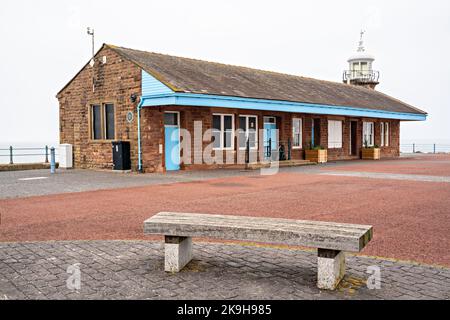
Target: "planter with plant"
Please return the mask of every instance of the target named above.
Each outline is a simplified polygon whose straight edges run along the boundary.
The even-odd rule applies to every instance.
[[[381,150],[378,145],[375,144],[374,146],[369,146],[367,141],[364,142],[364,147],[362,148],[361,155],[363,160],[380,160],[381,156]]]
[[[326,163],[327,161],[327,149],[326,149],[322,146],[315,146],[310,143],[308,148],[305,152],[305,159],[311,161],[311,162],[322,163]]]

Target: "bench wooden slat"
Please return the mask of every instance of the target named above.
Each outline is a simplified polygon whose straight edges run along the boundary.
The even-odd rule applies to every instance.
[[[328,233],[337,234],[341,236],[348,236],[353,237],[357,233],[364,233],[368,228],[362,229],[360,228],[354,229],[339,227],[318,225],[316,226],[310,222],[309,223],[305,223],[295,220],[287,220],[290,224],[283,224],[278,221],[265,220],[263,225],[259,220],[250,219],[242,221],[241,216],[240,219],[232,219],[232,217],[225,219],[218,218],[214,219],[194,218],[191,216],[188,217],[178,218],[167,220],[166,217],[162,219],[157,218],[151,221],[157,222],[187,225],[195,225],[199,223],[205,226],[235,227],[237,226],[242,229],[253,229],[258,226],[265,229],[290,232],[297,232],[299,227],[305,232],[320,234],[324,234]]]
[[[234,240],[289,244],[326,249],[358,252],[362,250],[371,239],[373,231],[372,226],[315,221],[252,217],[240,216],[218,215],[187,213],[161,212],[144,222],[144,233],[149,234],[157,234],[188,237],[207,237]]]
[[[253,220],[257,222],[265,221],[267,224],[272,222],[280,224],[281,223],[285,223],[289,225],[299,223],[306,226],[311,225],[315,227],[323,227],[334,228],[338,231],[344,228],[354,230],[363,230],[367,229],[368,225],[351,224],[330,222],[317,221],[303,220],[299,220],[276,218],[266,218],[247,216],[219,215],[211,214],[186,213],[161,212],[151,218],[152,219],[162,219],[166,220],[169,219],[174,220],[178,219],[184,221],[192,221],[192,217],[200,220],[198,221],[204,220],[208,222],[216,223],[216,221],[222,221],[227,222],[236,221],[240,223]]]

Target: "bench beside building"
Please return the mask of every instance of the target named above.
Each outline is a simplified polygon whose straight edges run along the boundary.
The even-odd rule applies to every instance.
[[[91,63],[87,63],[57,95],[60,113],[60,143],[73,144],[73,162],[75,168],[92,168],[111,169],[113,165],[111,141],[128,141],[130,145],[132,170],[151,172],[193,168],[197,169],[221,166],[217,164],[195,164],[194,139],[194,123],[199,120],[202,124],[202,133],[211,128],[218,139],[216,149],[231,151],[236,159],[251,131],[251,126],[269,133],[261,138],[266,141],[255,141],[255,150],[269,141],[274,149],[283,144],[286,154],[290,151],[291,160],[304,159],[306,149],[312,144],[328,149],[328,160],[359,159],[364,142],[381,147],[381,158],[398,157],[400,152],[400,121],[423,121],[428,116],[425,112],[375,90],[374,81],[339,83],[192,59],[135,50],[104,44]],[[191,150],[191,163],[174,163],[167,155],[169,144],[167,137],[174,128],[183,128],[192,133]],[[243,139],[227,131],[239,128],[244,129]],[[212,139],[200,142],[203,149],[212,143]],[[278,130],[278,137],[270,135],[274,129]]]

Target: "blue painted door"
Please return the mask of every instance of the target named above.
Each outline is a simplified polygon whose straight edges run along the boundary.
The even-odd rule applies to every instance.
[[[272,151],[277,150],[278,142],[277,144],[276,124],[274,123],[264,123],[264,148],[265,158],[267,159],[271,158],[271,157],[273,153]]]
[[[165,126],[165,166],[167,171],[174,171],[180,169],[180,134],[178,126]]]

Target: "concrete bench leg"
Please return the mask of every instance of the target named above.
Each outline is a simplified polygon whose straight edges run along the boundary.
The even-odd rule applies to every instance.
[[[333,290],[337,287],[339,283],[345,275],[345,255],[343,251],[323,249],[318,248],[318,281],[317,285],[319,289]]]
[[[178,272],[186,265],[191,261],[192,257],[192,237],[165,236],[165,272]]]

